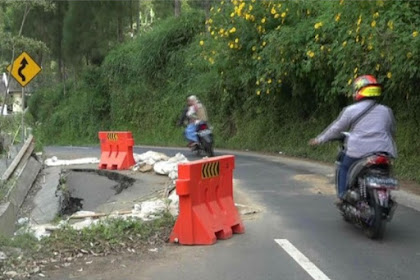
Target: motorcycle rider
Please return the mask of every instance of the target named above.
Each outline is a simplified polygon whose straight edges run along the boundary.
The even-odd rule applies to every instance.
[[[178,123],[180,126],[187,118],[188,124],[185,130],[185,136],[189,142],[188,146],[191,147],[198,143],[198,137],[196,133],[197,129],[197,125],[202,121],[207,122],[208,119],[205,107],[204,106],[195,95],[190,95],[187,99],[187,105],[179,122]]]
[[[395,158],[397,154],[394,139],[396,130],[394,116],[392,110],[388,107],[383,105],[377,104],[376,99],[382,94],[382,88],[373,75],[364,75],[357,78],[353,83],[353,94],[354,104],[344,108],[337,119],[331,125],[315,138],[310,140],[309,144],[314,146],[339,138],[341,133],[350,130],[349,135],[346,140],[346,150],[341,162],[338,177],[338,200],[336,204],[341,204],[347,189],[347,178],[350,167],[357,161],[372,153],[379,152],[385,152],[391,157]]]

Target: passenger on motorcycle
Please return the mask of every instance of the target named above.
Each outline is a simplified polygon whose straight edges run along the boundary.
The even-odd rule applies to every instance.
[[[391,157],[395,158],[397,154],[394,140],[396,128],[394,116],[392,111],[389,107],[378,104],[376,99],[382,94],[382,86],[377,82],[376,78],[370,75],[364,75],[357,78],[353,84],[353,97],[355,104],[345,107],[342,111],[337,119],[323,132],[315,138],[309,141],[309,145],[317,145],[339,138],[342,132],[349,131],[349,135],[346,140],[346,150],[340,166],[338,177],[338,191],[337,195],[340,203],[347,190],[347,178],[350,167],[357,161],[372,153],[379,152],[385,152]]]
[[[188,124],[185,130],[185,137],[189,142],[188,146],[191,147],[198,143],[198,137],[196,133],[197,129],[197,125],[202,121],[208,121],[206,110],[204,106],[198,99],[195,95],[192,95],[187,98],[187,107],[184,112],[179,122],[181,125],[187,118]]]

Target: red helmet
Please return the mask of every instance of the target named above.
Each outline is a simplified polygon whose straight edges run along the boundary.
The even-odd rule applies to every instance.
[[[353,83],[353,96],[356,101],[358,101],[364,98],[372,97],[376,97],[380,96],[382,92],[382,88],[380,84],[379,84],[374,76],[370,75],[362,75],[355,79]]]

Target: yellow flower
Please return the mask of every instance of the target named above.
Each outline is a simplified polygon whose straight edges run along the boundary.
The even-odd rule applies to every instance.
[[[359,36],[356,36],[356,42],[359,42]]]
[[[283,12],[281,15],[282,18],[285,18],[286,16],[286,12]]]
[[[348,85],[351,85],[352,81],[351,77],[348,81]]]
[[[261,60],[261,57],[259,56],[256,58],[259,60]]]
[[[307,15],[311,15],[309,14],[311,13],[309,9],[306,11]]]
[[[338,4],[343,5],[344,4],[344,0],[340,0],[340,3]]]
[[[260,95],[261,93],[260,89],[259,91],[258,89],[256,92],[257,95]]]
[[[417,37],[419,34],[419,32],[418,31],[414,31],[412,34],[413,37]]]
[[[316,42],[319,41],[319,34],[316,34],[315,39]]]
[[[202,40],[198,43],[202,46],[204,45],[204,41]]]
[[[341,17],[341,13],[337,14],[335,17],[335,21],[338,22],[339,22]]]
[[[380,7],[384,6],[384,1],[380,0],[378,1],[377,2],[378,6],[382,6]]]
[[[217,11],[219,14],[221,10],[221,8],[218,8]]]
[[[275,14],[274,18],[277,19],[280,17],[280,14]]]
[[[320,49],[322,50],[320,51],[323,51],[325,47],[323,46],[325,45],[321,45]]]
[[[375,19],[379,17],[379,13],[377,12],[373,14],[373,18]]]
[[[357,66],[354,70],[354,73],[357,73],[358,69]]]
[[[347,41],[344,41],[342,44],[343,48],[344,47],[347,45]]]
[[[380,64],[377,64],[375,68],[376,71],[379,71],[380,69]]]
[[[369,44],[368,46],[368,50],[372,50],[373,49],[373,45]]]
[[[392,73],[390,72],[387,73],[387,78],[390,79],[392,78]]]
[[[362,21],[362,17],[360,14],[358,21],[357,20],[357,25],[360,25]]]
[[[236,31],[236,29],[237,28],[233,27],[229,30],[229,33],[235,33]]]
[[[212,37],[215,33],[213,30],[211,33]]]
[[[230,42],[229,45],[229,46],[231,49],[234,48],[234,44]]]
[[[208,21],[209,24],[212,24],[213,22],[214,21],[210,18]]]
[[[394,27],[393,22],[391,19],[390,21],[388,21],[387,25],[389,29],[393,30]]]
[[[265,18],[261,19],[261,23],[265,23],[266,22],[266,18],[264,17]]]
[[[257,80],[256,85],[259,85],[261,83],[258,81]]]
[[[265,46],[266,46],[267,43],[264,41],[262,43],[263,48]]]
[[[253,46],[252,49],[252,51],[256,51],[257,47],[256,49],[256,46]]]
[[[411,52],[408,52],[406,56],[407,56],[408,59],[412,57],[413,56]]]
[[[311,58],[313,58],[315,55],[315,53],[310,50],[308,52],[307,50],[307,54],[306,52],[307,56],[309,56]]]
[[[373,29],[376,25],[376,21],[375,20],[371,22],[371,26]]]
[[[230,15],[230,17],[234,17],[235,15],[235,13],[233,11]]]
[[[271,10],[271,14],[273,15],[277,13],[275,7],[273,6]]]
[[[252,11],[253,10],[253,6],[251,5],[249,5],[249,11]]]
[[[269,88],[268,90],[267,88],[266,93],[269,94],[270,92]]]
[[[273,83],[272,82],[272,80],[270,79],[266,82],[269,84]]]
[[[239,41],[239,39],[237,37],[235,40],[235,43],[238,43]]]
[[[317,23],[314,25],[315,30],[316,29],[318,29],[323,26],[323,23],[321,22]]]

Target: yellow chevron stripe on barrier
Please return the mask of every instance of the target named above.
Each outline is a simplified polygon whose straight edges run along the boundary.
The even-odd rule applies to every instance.
[[[211,162],[203,164],[202,167],[201,174],[203,179],[215,177],[219,176],[220,172],[220,166],[219,161],[215,161],[217,162]]]
[[[108,141],[118,141],[118,134],[116,133],[108,133],[107,136]]]

